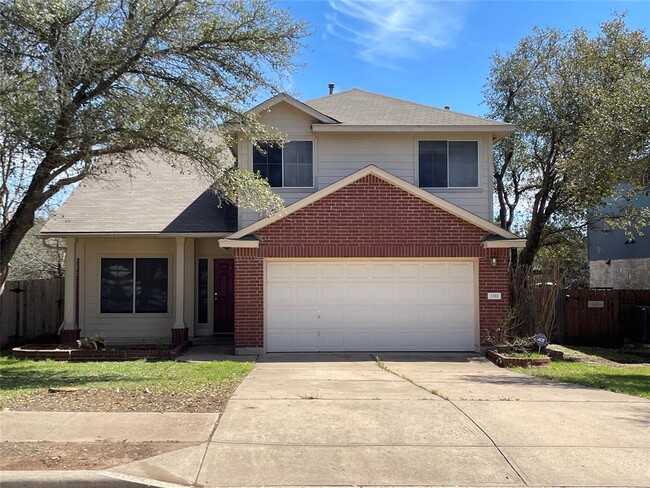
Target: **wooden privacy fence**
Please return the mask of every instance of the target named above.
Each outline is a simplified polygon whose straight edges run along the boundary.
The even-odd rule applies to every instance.
[[[564,290],[559,297],[557,304],[557,337],[559,341],[571,345],[614,347],[620,346],[625,340],[635,337],[638,318],[637,306],[650,305],[650,290]]]
[[[59,326],[63,319],[64,281],[61,277],[56,279],[8,281],[0,298],[0,345],[4,347],[16,342],[21,342],[41,336],[56,334]]]

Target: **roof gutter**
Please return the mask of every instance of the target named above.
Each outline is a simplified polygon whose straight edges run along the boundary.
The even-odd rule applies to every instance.
[[[490,125],[447,125],[443,126],[437,125],[363,125],[341,124],[312,124],[312,130],[315,132],[411,132],[487,132],[500,134],[504,133],[503,137],[515,130],[515,126],[510,124]]]
[[[142,237],[165,238],[183,237],[190,238],[222,238],[231,235],[233,232],[220,232],[208,233],[204,232],[198,233],[172,233],[150,232],[46,232],[48,231],[37,234],[40,239],[76,237],[74,238],[93,237],[122,238],[127,237]]]

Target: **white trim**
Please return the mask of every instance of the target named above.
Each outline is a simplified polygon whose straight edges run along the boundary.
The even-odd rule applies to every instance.
[[[228,232],[213,232],[191,233],[174,233],[152,232],[68,232],[51,232],[46,230],[39,233],[38,237],[42,239],[57,238],[55,237],[66,238],[100,237],[123,238],[143,237],[166,238],[184,237],[191,238],[213,238],[226,237],[231,234]]]
[[[77,239],[77,247],[76,254],[79,264],[78,268],[79,278],[78,287],[79,285],[78,296],[79,303],[77,305],[79,310],[77,326],[80,329],[82,338],[83,337],[87,336],[86,331],[86,323],[85,319],[86,313],[86,295],[85,291],[86,261],[86,245],[85,241],[81,239]]]
[[[510,124],[494,125],[391,125],[363,125],[341,124],[332,125],[328,124],[312,124],[312,132],[388,132],[392,133],[397,132],[491,132],[497,140],[511,133],[515,130],[515,126]]]
[[[374,175],[395,186],[464,220],[486,231],[508,239],[520,239],[514,234],[509,232],[486,220],[442,198],[416,186],[381,169],[374,165],[370,165],[338,181],[311,194],[289,206],[279,212],[258,221],[219,241],[221,247],[259,247],[259,241],[237,241],[256,244],[254,245],[233,246],[232,242],[271,224],[319,200],[368,175]]]
[[[484,248],[524,248],[526,244],[526,239],[521,239],[517,239],[495,240],[489,240],[482,243]]]
[[[70,330],[77,329],[78,325],[75,320],[76,308],[76,247],[76,240],[73,236],[66,239],[66,251],[65,260],[66,270],[64,278],[64,330]]]
[[[173,326],[174,329],[183,329],[186,327],[184,317],[184,309],[185,295],[184,291],[185,265],[185,237],[176,237],[176,251],[175,274],[175,305],[174,310],[175,322]]]
[[[221,239],[218,241],[221,248],[259,248],[259,241],[255,240],[246,240],[244,241],[228,238],[224,239]]]
[[[285,93],[281,93],[265,101],[249,110],[249,113],[258,114],[280,103],[284,102],[326,124],[339,124],[340,122],[313,108]]]

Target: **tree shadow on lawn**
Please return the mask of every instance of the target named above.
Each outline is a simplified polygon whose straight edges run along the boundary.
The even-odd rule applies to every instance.
[[[4,360],[1,365],[0,382],[0,391],[15,391],[45,388],[73,387],[91,384],[101,387],[101,383],[136,383],[146,380],[142,377],[134,377],[124,373],[112,371],[108,368],[103,372],[101,367],[92,372],[83,372],[82,368],[90,363],[78,362],[66,364],[43,361]]]

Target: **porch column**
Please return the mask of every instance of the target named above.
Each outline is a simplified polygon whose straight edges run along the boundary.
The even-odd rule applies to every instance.
[[[79,331],[76,319],[77,296],[76,295],[77,270],[76,261],[77,261],[76,248],[77,238],[66,238],[65,274],[64,279],[64,317],[63,326],[59,332],[59,339],[61,343],[74,343],[79,337]]]
[[[185,324],[184,317],[185,280],[185,237],[176,237],[176,254],[174,280],[175,280],[175,303],[174,312],[175,320],[172,331],[172,341],[174,345],[182,344],[188,340],[188,331]]]

